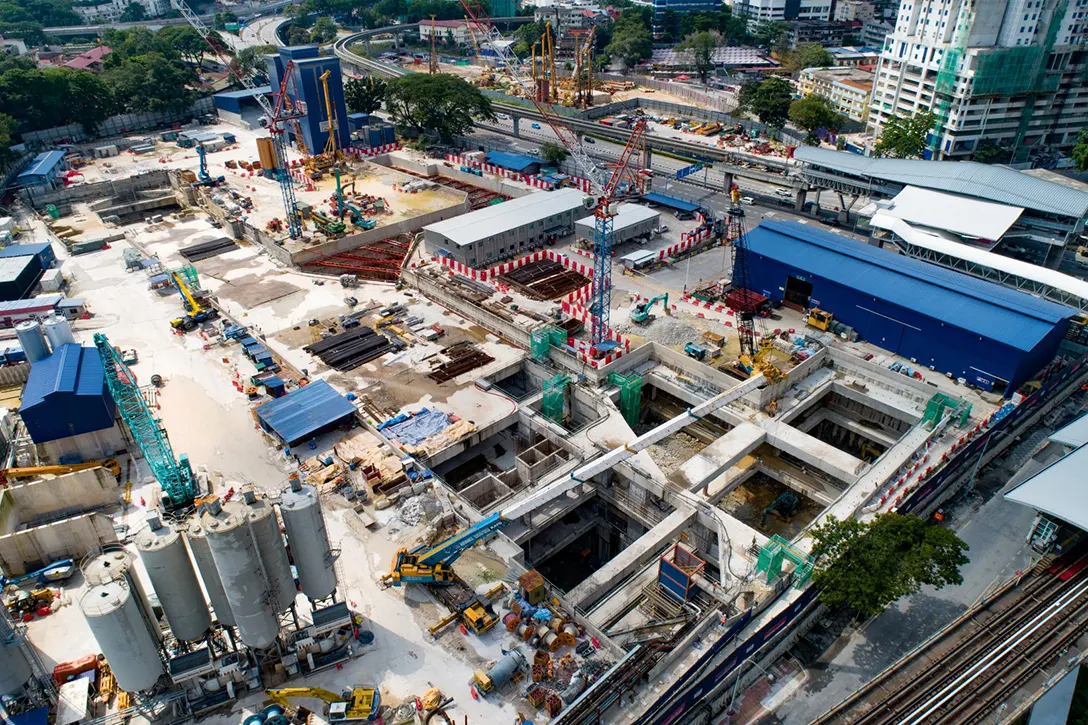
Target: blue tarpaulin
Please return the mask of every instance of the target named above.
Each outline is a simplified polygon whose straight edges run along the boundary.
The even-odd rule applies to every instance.
[[[441,411],[424,408],[408,419],[387,427],[384,430],[387,435],[406,445],[417,445],[432,436],[439,434],[449,426],[449,415]]]
[[[289,445],[303,440],[352,416],[356,410],[351,403],[323,380],[318,380],[257,408],[257,414],[262,426],[273,432]]]
[[[693,213],[699,210],[699,205],[684,200],[654,192],[643,194],[642,200],[648,203],[655,204],[683,212]]]
[[[47,725],[49,717],[49,707],[43,706],[6,718],[13,725]]]

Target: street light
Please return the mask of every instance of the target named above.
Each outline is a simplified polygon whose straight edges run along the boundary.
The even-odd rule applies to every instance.
[[[743,676],[742,674],[738,674],[735,682],[728,709],[726,714],[731,720],[737,713],[733,707],[740,682]],[[738,670],[742,669],[746,663],[750,662],[767,676],[768,680],[773,683],[775,676],[753,660],[754,654],[746,659],[738,666]]]

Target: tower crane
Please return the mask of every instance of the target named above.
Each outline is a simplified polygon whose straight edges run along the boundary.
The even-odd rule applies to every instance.
[[[212,32],[183,0],[170,0],[173,6],[209,46],[216,57],[246,89],[256,92],[254,96],[264,114],[261,120],[262,126],[267,127],[273,142],[273,151],[276,163],[275,176],[281,190],[289,234],[292,239],[301,238],[302,224],[298,211],[286,148],[286,125],[305,115],[289,101],[284,103],[287,83],[293,74],[293,62],[288,62],[274,108],[263,94],[256,93],[257,86],[247,76],[240,72],[217,44],[212,42]]]
[[[135,377],[103,333],[95,333],[94,342],[102,363],[108,389],[132,435],[134,440],[161,486],[164,494],[162,504],[167,511],[183,509],[191,505],[198,492],[197,480],[191,468],[187,455],[181,454],[180,459],[175,457],[166,432],[159,419],[154,416]]]
[[[591,335],[594,354],[598,355],[615,346],[615,342],[608,340],[611,290],[611,270],[614,241],[615,194],[621,187],[618,181],[626,175],[625,168],[633,159],[632,151],[645,136],[645,121],[637,123],[610,179],[606,179],[583,146],[579,137],[547,102],[538,100],[534,79],[526,73],[518,57],[513,51],[514,44],[506,41],[492,21],[480,0],[459,0],[471,21],[477,24],[508,73],[519,85],[525,98],[529,98],[562,145],[568,150],[584,177],[590,182],[591,191],[599,197],[595,213],[593,300],[590,311],[594,318]]]

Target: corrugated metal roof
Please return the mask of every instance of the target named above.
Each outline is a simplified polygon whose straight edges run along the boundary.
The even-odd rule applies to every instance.
[[[541,164],[540,160],[530,156],[512,153],[491,151],[486,154],[487,163],[499,166],[515,172],[523,172],[533,166]]]
[[[47,243],[37,243],[35,244],[17,244],[5,247],[0,249],[0,258],[6,258],[38,255],[45,250],[51,248],[51,244]]]
[[[582,208],[587,210],[586,201],[589,197],[584,193],[576,189],[567,188],[548,192],[538,192],[487,207],[424,227],[424,231],[442,235],[460,246],[466,246],[488,237],[502,234],[533,222],[538,222],[557,214]]]
[[[618,206],[616,210],[616,215],[613,220],[613,227],[616,232],[652,219],[660,219],[660,212],[635,204],[625,203]],[[589,216],[577,221],[577,224],[595,227],[595,217]]]
[[[113,425],[114,404],[107,391],[102,363],[96,348],[73,344],[63,345],[47,357],[33,364],[23,392],[20,414],[33,440],[38,443],[107,428]]]
[[[1066,456],[1056,461],[1004,494],[1005,499],[1031,507],[1050,516],[1083,529],[1088,529],[1088,481],[1083,474],[1088,462],[1088,446],[1081,446]]]
[[[219,98],[242,99],[255,97],[259,95],[266,95],[272,93],[272,86],[262,86],[256,88],[234,91],[223,92],[214,94],[214,97]]]
[[[1081,416],[1069,424],[1052,434],[1048,439],[1053,442],[1073,447],[1078,447],[1088,444],[1088,414]]]
[[[781,262],[866,294],[1021,350],[1029,351],[1061,321],[1074,315],[1074,310],[1019,291],[871,246],[796,222],[764,222],[748,234],[749,247],[752,252]]]
[[[354,413],[355,409],[351,402],[322,380],[317,380],[282,397],[267,403],[257,408],[257,414],[263,424],[274,431],[279,437],[290,444],[303,439],[317,431]]]
[[[63,294],[55,293],[51,293],[28,299],[5,301],[0,302],[0,316],[20,313],[42,311],[54,309],[59,305],[64,298]]]
[[[1002,166],[963,161],[932,161],[909,159],[871,158],[848,152],[843,152],[809,146],[800,146],[795,150],[794,158],[800,161],[833,169],[845,173],[896,183],[961,194],[1047,213],[1080,218],[1088,213],[1088,194],[1062,185],[1049,182]]]
[[[653,203],[672,208],[693,213],[699,209],[699,205],[674,197],[667,196],[656,192],[651,192],[642,196],[643,200],[649,203]]]
[[[34,256],[22,256],[4,257],[0,256],[0,282],[15,282],[18,278],[29,265],[37,263]]]
[[[960,235],[994,241],[999,240],[1019,218],[1023,212],[1023,208],[925,189],[909,186],[890,201],[881,201],[878,206],[880,212],[920,226],[949,231]]]

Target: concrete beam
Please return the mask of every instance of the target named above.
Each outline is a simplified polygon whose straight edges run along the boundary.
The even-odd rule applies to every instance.
[[[759,427],[750,423],[742,423],[709,445],[695,456],[687,460],[672,476],[673,481],[687,490],[694,490],[703,486],[730,468],[763,443],[767,434]]]
[[[866,426],[851,418],[834,410],[824,409],[826,419],[860,436],[881,444],[888,448],[894,445],[898,439],[882,431]]]
[[[640,568],[645,566],[657,556],[681,531],[687,527],[695,516],[694,510],[677,510],[670,515],[568,593],[566,599],[580,609],[586,609],[594,604],[609,591]]]
[[[775,447],[797,458],[807,465],[848,483],[852,483],[865,463],[861,460],[789,425],[770,420],[764,423],[767,434],[767,441]]]

